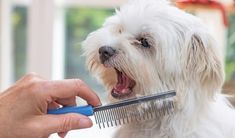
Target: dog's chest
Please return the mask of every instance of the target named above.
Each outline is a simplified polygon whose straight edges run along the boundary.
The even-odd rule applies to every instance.
[[[169,136],[165,134],[163,134],[160,130],[160,123],[156,120],[151,120],[147,121],[142,121],[138,123],[134,123],[129,125],[123,126],[117,131],[116,136],[115,138],[169,138]]]

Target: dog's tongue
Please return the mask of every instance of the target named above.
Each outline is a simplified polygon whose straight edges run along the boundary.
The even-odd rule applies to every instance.
[[[120,93],[125,93],[129,91],[129,84],[131,83],[130,79],[123,73],[122,72],[118,73],[118,82],[114,88],[114,90]]]
[[[116,69],[117,74],[117,78],[118,82],[117,83],[114,87],[112,91],[112,96],[116,98],[119,97],[125,96],[131,93],[131,89],[135,84],[135,82],[131,79],[124,73],[117,70]]]

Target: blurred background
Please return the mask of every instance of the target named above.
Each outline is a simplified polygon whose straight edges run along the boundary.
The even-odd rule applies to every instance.
[[[96,80],[90,76],[84,65],[84,57],[81,56],[81,43],[89,33],[100,27],[104,21],[106,17],[114,14],[115,9],[128,0],[0,0],[0,91],[5,89],[26,73],[31,71],[39,73],[42,76],[49,79],[79,78],[83,80],[93,88],[99,95],[104,102],[106,95],[102,86],[96,82]],[[224,64],[226,72],[226,81],[223,90],[224,93],[235,94],[235,1],[231,0],[220,0],[216,1],[200,0],[186,0],[182,1],[174,1],[178,7],[201,18],[206,24],[219,45],[224,56]],[[100,133],[94,129],[93,133],[85,133],[84,136],[87,137]],[[69,137],[83,136],[77,132],[73,132]],[[109,133],[113,130],[102,130]]]

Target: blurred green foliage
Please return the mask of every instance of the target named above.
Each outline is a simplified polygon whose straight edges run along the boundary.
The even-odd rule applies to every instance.
[[[235,16],[234,14],[229,16],[229,23],[230,21],[228,32],[228,44],[227,48],[225,68],[226,72],[226,80],[228,81],[232,79],[235,79]]]
[[[70,8],[66,9],[65,19],[66,23],[66,41],[65,48],[66,46],[65,63],[65,77],[68,78],[79,78],[83,80],[88,84],[94,89],[99,92],[103,91],[103,88],[93,79],[91,77],[85,66],[85,60],[83,56],[82,57],[81,43],[87,36],[90,33],[101,27],[106,18],[114,13],[114,10],[109,9],[87,8]]]
[[[26,55],[27,31],[27,9],[26,7],[22,7],[18,6],[13,8],[12,19],[12,23],[13,27],[12,31],[13,37],[13,53],[12,51],[14,61],[13,65],[14,71],[14,80],[17,80],[25,74],[26,70]]]

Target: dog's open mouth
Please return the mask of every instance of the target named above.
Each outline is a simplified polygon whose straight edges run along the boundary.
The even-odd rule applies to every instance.
[[[132,92],[133,87],[135,86],[136,82],[128,76],[123,72],[118,70],[118,69],[115,68],[117,75],[117,83],[114,87],[111,92],[111,94],[113,97],[118,99],[123,98],[129,96]]]

